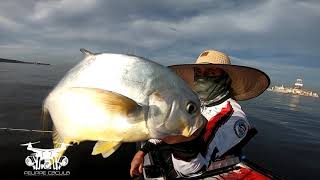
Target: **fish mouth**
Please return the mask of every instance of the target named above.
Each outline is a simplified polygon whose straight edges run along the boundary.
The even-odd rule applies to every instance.
[[[187,137],[182,135],[173,135],[165,137],[162,139],[165,143],[170,144],[174,144],[178,143],[187,142],[192,140],[198,137],[202,133],[206,123],[202,123],[204,124],[199,128],[197,129],[191,134]]]

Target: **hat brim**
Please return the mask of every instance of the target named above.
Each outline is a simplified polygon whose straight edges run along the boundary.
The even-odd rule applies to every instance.
[[[243,66],[227,64],[180,64],[168,66],[169,68],[174,70],[177,74],[189,84],[189,86],[193,87],[194,77],[194,68],[198,67],[207,68],[218,68],[224,70],[229,76],[232,81],[231,84],[231,93],[235,100],[247,100],[258,96],[264,92],[268,88],[270,84],[270,79],[267,74],[260,70],[254,68]]]

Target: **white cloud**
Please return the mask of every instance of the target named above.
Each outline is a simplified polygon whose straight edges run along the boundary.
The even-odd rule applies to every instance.
[[[77,14],[82,13],[89,10],[96,5],[96,1],[94,0],[80,0],[82,1],[74,0],[51,0],[47,1],[39,1],[35,4],[34,8],[33,13],[30,18],[35,21],[41,20],[45,20],[51,16],[61,15],[62,12],[65,15],[71,15],[73,16]]]
[[[131,50],[143,56],[147,56],[176,63],[183,62],[192,62],[203,49],[215,49],[224,51],[230,54],[237,53],[244,57],[250,57],[250,53],[260,54],[264,56],[273,55],[308,56],[319,57],[320,38],[319,34],[320,26],[320,3],[315,1],[272,0],[264,1],[211,1],[207,0],[199,1],[131,1],[127,2],[98,0],[94,1],[59,0],[20,2],[12,0],[2,4],[0,8],[0,31],[2,47],[14,45],[16,51],[25,52],[28,48],[31,54],[36,48],[38,53],[48,54],[51,49],[61,49],[60,54],[78,53],[78,47],[84,47],[106,51],[122,51]],[[14,57],[18,54],[0,47],[0,54]]]
[[[11,20],[11,19],[4,16],[0,16],[0,23],[1,27],[6,29],[9,30],[16,31],[21,30],[21,26],[23,25],[19,24],[13,20]]]

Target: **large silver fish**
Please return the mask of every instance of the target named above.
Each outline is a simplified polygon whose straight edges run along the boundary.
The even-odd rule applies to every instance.
[[[95,146],[92,153],[94,155],[102,153],[103,157],[107,157],[113,153],[121,144],[121,142],[132,142],[143,141],[152,138],[160,139],[178,136],[189,137],[206,122],[200,116],[200,103],[196,94],[189,88],[187,84],[172,71],[166,67],[144,58],[130,55],[120,54],[107,54],[109,53],[95,54],[83,49],[80,50],[87,56],[79,64],[72,68],[51,92],[45,100],[43,106],[43,111],[45,115],[50,114],[54,125],[53,139],[55,147],[59,147],[63,144],[85,141],[87,140],[98,141]]]

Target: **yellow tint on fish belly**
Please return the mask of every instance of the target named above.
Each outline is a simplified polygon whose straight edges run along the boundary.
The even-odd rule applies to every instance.
[[[75,137],[71,138],[70,136],[70,139],[81,141],[87,141],[85,140],[96,141],[120,141],[124,138],[123,137],[124,132],[117,130],[114,128],[106,128],[108,129],[104,129],[104,131],[100,131],[92,129],[80,129],[75,131]]]
[[[68,122],[72,119],[73,123],[82,118],[82,122],[86,121],[88,123],[93,122],[99,119],[100,121],[104,119],[108,122],[109,120],[111,124],[101,124],[104,126],[91,126],[75,125],[72,129],[65,128],[68,126],[63,126],[63,123],[58,124],[61,135],[55,128],[53,135],[54,147],[61,147],[61,143],[81,142],[87,140],[98,141],[93,150],[92,155],[101,154],[105,157],[109,156],[119,148],[122,140],[126,141],[139,140],[146,140],[148,133],[145,122],[143,108],[137,104],[134,100],[120,94],[101,89],[80,87],[72,87],[70,88],[64,89],[58,97],[64,102],[64,110],[69,112],[65,120],[59,119],[63,122]],[[93,112],[86,112],[86,106],[95,106],[103,111],[106,115],[105,117],[100,115],[100,116],[95,117],[96,114],[89,115]],[[137,133],[139,139],[131,139],[131,132]],[[59,157],[63,156],[63,151],[60,152]],[[76,109],[80,107],[81,104],[81,109]]]

